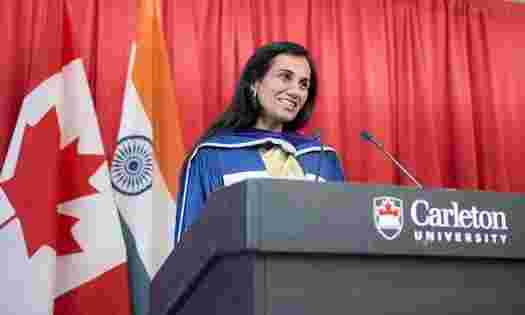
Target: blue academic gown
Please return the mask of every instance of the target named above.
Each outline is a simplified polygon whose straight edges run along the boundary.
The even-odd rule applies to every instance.
[[[178,242],[186,228],[197,220],[209,195],[219,188],[250,178],[258,178],[271,177],[266,171],[264,162],[259,151],[260,145],[269,144],[279,145],[284,151],[293,154],[302,168],[307,179],[314,179],[319,175],[319,181],[344,181],[344,176],[341,166],[334,149],[327,146],[321,147],[320,139],[305,136],[295,133],[280,133],[251,129],[242,131],[223,133],[207,139],[199,145],[192,153],[185,166],[177,199],[177,212],[176,217],[175,238]]]

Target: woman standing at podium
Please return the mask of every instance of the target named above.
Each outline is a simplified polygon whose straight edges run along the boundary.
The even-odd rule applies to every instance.
[[[309,179],[323,181],[344,181],[343,171],[334,150],[321,144],[318,137],[307,137],[296,132],[308,122],[313,111],[317,92],[317,76],[314,64],[307,50],[298,44],[287,42],[276,42],[258,48],[248,61],[235,88],[234,96],[229,107],[208,129],[196,144],[186,159],[181,173],[180,188],[177,198],[177,208],[175,234],[175,240],[180,241],[183,231],[197,219],[210,193],[221,187],[249,178],[273,177],[280,178]]]

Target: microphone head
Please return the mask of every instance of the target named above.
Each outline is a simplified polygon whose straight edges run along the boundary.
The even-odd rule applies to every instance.
[[[370,133],[365,130],[363,130],[360,134],[360,135],[362,139],[371,143],[372,143],[378,147],[382,149],[383,148],[383,144],[375,139]]]
[[[365,130],[361,131],[360,135],[363,140],[368,141],[373,141],[373,137]]]

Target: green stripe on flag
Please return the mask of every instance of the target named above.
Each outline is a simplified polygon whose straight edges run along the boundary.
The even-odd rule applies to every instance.
[[[135,240],[127,224],[119,212],[119,216],[121,224],[127,252],[128,272],[131,300],[133,311],[133,315],[147,315],[149,311],[150,297],[150,284],[151,280],[148,275],[143,262],[140,257],[137,249]]]

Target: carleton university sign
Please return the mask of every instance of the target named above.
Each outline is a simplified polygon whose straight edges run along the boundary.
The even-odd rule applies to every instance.
[[[405,220],[415,227],[411,231],[414,240],[418,241],[468,243],[473,244],[485,244],[506,245],[510,240],[510,223],[505,212],[493,209],[482,209],[472,205],[461,204],[456,201],[450,201],[447,207],[436,207],[426,200],[418,199],[405,207],[402,199],[389,196],[382,196],[373,199],[373,214],[375,227],[382,237],[389,240],[397,238],[403,230]],[[407,218],[405,219],[405,211],[409,211],[406,214]]]

